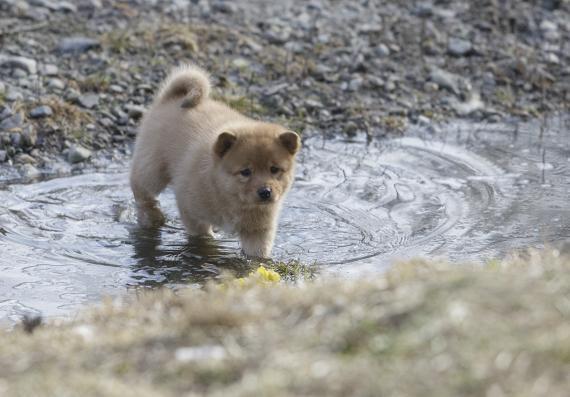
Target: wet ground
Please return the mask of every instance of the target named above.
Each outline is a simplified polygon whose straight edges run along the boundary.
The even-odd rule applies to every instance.
[[[414,256],[443,256],[454,260],[483,261],[519,248],[570,241],[570,118],[555,117],[546,121],[507,124],[450,124],[439,129],[421,128],[407,132],[404,137],[368,142],[364,136],[345,141],[312,136],[306,140],[299,163],[297,180],[284,208],[274,253],[276,259],[319,263],[321,272],[350,276],[370,271],[382,271],[396,259]],[[167,225],[156,233],[142,231],[136,227],[132,200],[127,181],[126,166],[116,165],[105,171],[49,180],[32,184],[9,184],[0,190],[0,321],[15,321],[24,314],[67,315],[84,303],[97,301],[104,295],[121,295],[128,287],[193,284],[218,275],[222,269],[245,269],[237,241],[230,236],[222,236],[216,241],[187,238],[177,217],[172,193],[167,192],[160,198],[169,219]]]

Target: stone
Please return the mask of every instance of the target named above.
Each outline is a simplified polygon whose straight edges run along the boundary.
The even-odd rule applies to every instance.
[[[10,89],[6,95],[5,94],[5,98],[8,102],[12,102],[25,99],[24,98],[24,96],[21,92],[14,89]]]
[[[53,113],[52,108],[46,105],[42,105],[35,108],[31,110],[29,116],[32,118],[42,118],[51,116]]]
[[[21,168],[20,170],[22,174],[22,176],[26,179],[33,179],[38,178],[41,174],[41,173],[33,164],[29,163],[25,163]]]
[[[63,53],[82,53],[92,49],[100,47],[100,43],[96,40],[91,38],[83,37],[68,37],[60,41],[57,47],[57,51]]]
[[[125,109],[128,113],[129,117],[136,120],[141,118],[143,116],[145,109],[143,106],[130,104],[125,106]]]
[[[363,83],[363,79],[360,77],[356,77],[352,79],[351,79],[349,83],[348,82],[347,90],[352,91],[357,91],[361,88]]]
[[[36,145],[37,141],[37,133],[35,129],[32,125],[27,125],[23,130],[20,135],[21,136],[21,140],[22,146],[28,147],[32,147]]]
[[[19,56],[15,56],[6,54],[0,54],[0,66],[23,70],[29,74],[37,74],[37,62],[33,59]]]
[[[438,85],[439,87],[444,88],[452,92],[457,95],[460,93],[459,87],[459,83],[461,78],[459,76],[443,70],[436,67],[432,67],[430,74],[430,80]]]
[[[7,106],[1,106],[0,109],[0,122],[8,117],[13,115],[13,113],[11,109]]]
[[[55,78],[51,78],[48,83],[48,87],[57,90],[61,90],[65,89],[65,84],[62,80]]]
[[[7,91],[6,88],[5,84],[1,81],[0,82],[0,96],[4,95],[6,92]]]
[[[34,164],[38,161],[31,156],[25,153],[22,153],[17,155],[16,154],[15,161],[18,164]]]
[[[68,161],[72,164],[80,163],[81,162],[85,161],[91,157],[92,156],[92,152],[90,150],[78,145],[77,145],[70,147],[68,154]]]
[[[464,56],[470,54],[472,50],[472,45],[470,41],[458,38],[450,38],[448,44],[448,54],[455,56]]]
[[[211,5],[212,10],[218,12],[224,13],[227,14],[231,14],[235,13],[238,9],[236,5],[233,1],[226,1],[220,0],[218,1],[214,1]]]
[[[384,44],[379,44],[375,49],[375,54],[380,57],[387,57],[390,55],[390,51],[389,47]]]
[[[250,66],[250,62],[246,59],[244,58],[236,58],[232,60],[232,66],[238,69],[244,69],[249,67]]]
[[[0,122],[0,131],[9,131],[20,128],[22,126],[23,122],[23,117],[21,113],[16,113],[6,118]]]
[[[99,101],[99,98],[97,94],[83,94],[85,95],[80,95],[77,99],[78,103],[83,107],[89,109],[91,109],[98,105]]]
[[[58,75],[59,71],[58,67],[56,65],[50,64],[46,64],[41,67],[41,73],[46,76],[54,76]]]
[[[5,162],[7,159],[7,154],[6,150],[0,150],[0,163]]]

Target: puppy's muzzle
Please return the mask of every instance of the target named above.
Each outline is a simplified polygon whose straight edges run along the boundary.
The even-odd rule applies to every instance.
[[[270,200],[272,195],[272,191],[271,188],[267,187],[261,187],[257,192],[259,197],[261,200],[262,201],[268,201]]]

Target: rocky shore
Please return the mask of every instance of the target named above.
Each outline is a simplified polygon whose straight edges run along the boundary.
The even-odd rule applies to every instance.
[[[211,70],[216,96],[250,115],[281,120],[301,132],[352,135],[363,131],[371,137],[404,132],[409,124],[431,125],[457,117],[495,122],[510,118],[531,118],[569,109],[570,67],[570,0],[521,1],[515,0],[409,2],[328,0],[265,2],[150,0],[113,1],[5,0],[0,5],[0,167],[15,165],[24,175],[33,176],[64,158],[73,167],[81,167],[97,150],[127,155],[139,120],[159,83],[172,66],[185,62],[195,62]]]

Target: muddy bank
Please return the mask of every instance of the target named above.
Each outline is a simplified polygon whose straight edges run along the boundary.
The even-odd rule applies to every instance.
[[[75,394],[116,396],[245,395],[285,396],[295,395],[479,396],[483,395],[566,396],[569,388],[570,309],[568,304],[570,259],[562,257],[559,251],[533,252],[523,258],[491,262],[484,267],[454,264],[415,262],[402,263],[384,275],[362,280],[316,282],[295,286],[282,284],[232,283],[203,290],[185,290],[176,295],[164,290],[126,298],[123,303],[107,302],[69,322],[41,325],[29,333],[20,328],[10,332],[2,331],[0,350],[0,392],[12,396],[45,396]]]
[[[200,63],[213,72],[216,95],[247,114],[283,120],[294,128],[347,136],[360,132],[375,136],[404,131],[409,124],[428,124],[454,117],[495,122],[510,117],[536,117],[568,108],[570,2],[566,1],[486,1],[388,2],[315,0],[310,2],[287,1],[269,5],[263,2],[187,1],[172,0],[159,2],[147,0],[114,1],[84,0],[73,2],[55,0],[45,1],[11,0],[0,3],[0,164],[16,165],[25,176],[35,176],[38,169],[58,167],[54,159],[63,157],[77,169],[97,150],[111,149],[122,153],[136,134],[136,125],[160,80],[171,66],[187,61]]]

